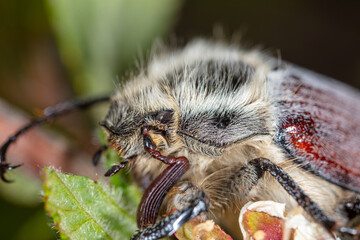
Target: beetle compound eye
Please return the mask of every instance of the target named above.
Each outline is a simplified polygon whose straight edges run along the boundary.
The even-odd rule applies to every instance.
[[[161,111],[158,113],[157,114],[155,118],[158,121],[162,124],[167,124],[171,119],[173,115],[173,111],[171,110],[163,110],[165,111]]]
[[[225,117],[221,119],[220,120],[218,124],[217,123],[218,128],[223,129],[224,129],[229,125],[231,121],[230,118],[226,117]]]
[[[232,118],[230,114],[226,114],[225,116],[220,116],[216,118],[215,123],[216,121],[216,126],[221,129],[225,129],[229,124],[230,126],[231,121],[231,117]]]

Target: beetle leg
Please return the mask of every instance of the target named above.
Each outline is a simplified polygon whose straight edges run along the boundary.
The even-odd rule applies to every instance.
[[[104,145],[102,146],[97,150],[93,156],[93,165],[96,166],[99,162],[102,155],[109,147],[108,145]]]
[[[0,162],[0,176],[2,180],[3,181],[7,183],[13,182],[11,181],[6,178],[5,177],[5,172],[9,170],[12,170],[21,166],[23,165],[21,164],[12,166],[4,161],[5,162]]]
[[[106,177],[109,177],[115,175],[117,172],[126,167],[129,162],[130,161],[126,160],[121,162],[117,165],[112,166],[105,174]]]
[[[201,213],[207,211],[209,204],[205,195],[204,192],[200,191],[196,199],[193,200],[189,206],[179,211],[177,211],[165,218],[161,220],[157,223],[152,226],[148,227],[147,228],[136,233],[130,240],[154,240],[162,238],[171,236],[184,224],[188,221],[197,216]]]
[[[77,109],[85,109],[97,103],[108,101],[111,99],[110,96],[100,97],[82,100],[79,100],[64,102],[51,107],[47,107],[43,112],[43,117],[34,120],[20,128],[16,133],[9,137],[7,141],[1,146],[0,151],[0,175],[1,179],[5,182],[11,182],[4,177],[6,171],[14,169],[22,165],[17,165],[13,166],[9,165],[6,161],[6,154],[8,147],[18,139],[18,137],[22,135],[32,128],[37,126],[43,123],[51,121],[57,117],[73,111]]]
[[[352,219],[358,216],[360,216],[360,199],[358,198],[354,198],[356,199],[351,199],[346,201],[344,204],[344,209],[349,219]]]
[[[337,230],[337,232],[343,235],[349,235],[355,237],[360,238],[360,232],[354,228],[358,228],[358,227],[360,223],[360,200],[358,196],[356,196],[349,199],[348,199],[343,202],[343,210],[349,220],[348,224],[346,224],[352,228],[344,227],[342,227]]]
[[[109,177],[114,175],[122,169],[126,167],[130,162],[134,161],[137,156],[138,155],[134,155],[130,157],[116,165],[114,165],[108,169],[104,176]],[[108,149],[108,146],[103,146],[96,152],[94,158],[100,158],[101,154],[107,149]],[[98,161],[100,160],[98,159],[93,159],[93,162]],[[95,156],[98,154],[100,156]],[[97,162],[96,163],[97,165]]]
[[[340,228],[336,230],[340,235],[341,236],[343,237],[347,236],[351,236],[351,239],[358,240],[360,239],[360,234],[358,230],[353,228],[344,227],[340,227]],[[350,239],[348,238],[347,238],[345,239]]]
[[[330,232],[334,230],[335,225],[335,221],[330,218],[318,204],[314,202],[290,176],[280,167],[273,163],[269,160],[264,158],[259,158],[251,161],[250,163],[258,166],[261,171],[265,172],[269,172],[296,201],[303,209],[313,217],[315,221],[319,223],[323,226]]]
[[[359,231],[355,229],[345,227],[337,228],[335,221],[329,217],[323,209],[312,200],[292,178],[280,167],[273,163],[269,160],[264,158],[259,158],[251,161],[251,163],[257,165],[263,172],[268,171],[280,184],[297,202],[305,211],[313,217],[315,221],[322,225],[326,229],[330,232],[335,231],[343,235],[349,235],[358,239],[360,235]]]

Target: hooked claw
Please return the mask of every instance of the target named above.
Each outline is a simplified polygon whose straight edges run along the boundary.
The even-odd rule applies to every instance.
[[[0,164],[0,177],[4,182],[9,183],[10,183],[14,181],[11,181],[5,178],[5,174],[9,169],[9,171],[19,167],[23,165],[22,164],[11,166],[8,164],[10,163],[2,162]]]

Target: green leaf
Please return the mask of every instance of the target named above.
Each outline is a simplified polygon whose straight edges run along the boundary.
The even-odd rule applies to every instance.
[[[127,239],[137,230],[134,209],[129,209],[123,198],[124,192],[119,188],[111,188],[106,184],[101,181],[95,182],[87,177],[64,174],[57,170],[49,169],[45,169],[44,190],[45,207],[52,217],[56,226],[60,231],[62,239]]]

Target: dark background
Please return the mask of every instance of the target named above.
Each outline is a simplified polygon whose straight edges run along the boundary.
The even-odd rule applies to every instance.
[[[213,37],[214,26],[221,26],[229,40],[233,34],[241,35],[241,42],[248,46],[260,46],[276,55],[279,50],[283,59],[351,84],[360,89],[360,4],[356,1],[327,1],[323,0],[311,1],[295,0],[291,1],[285,0],[270,1],[262,0],[223,1],[207,0],[199,0],[193,1],[187,0],[182,2],[173,16],[170,26],[158,36],[167,39],[175,36],[179,42],[185,42],[196,37]],[[12,103],[26,109],[37,107],[41,108],[67,98],[79,91],[74,89],[71,82],[72,76],[60,55],[53,27],[50,22],[45,2],[39,0],[27,1],[16,0],[14,1],[1,1],[0,9],[0,95]],[[127,69],[123,64],[116,72],[117,76],[122,76]],[[147,43],[140,47],[146,52],[151,44]],[[133,62],[135,57],[128,61]]]
[[[358,1],[306,1],[297,0],[289,1],[285,0],[273,1],[260,0],[256,1],[225,1],[203,0],[197,1],[186,1],[178,18],[175,28],[176,35],[186,40],[199,36],[211,36],[215,24],[222,26],[229,37],[233,32],[239,32],[247,45],[260,45],[267,49],[275,50],[280,50],[282,58],[289,61],[348,83],[360,89],[360,6]]]
[[[279,52],[283,59],[337,79],[360,89],[360,5],[355,1],[284,0],[272,1],[260,0],[226,1],[204,0],[186,0],[175,6],[175,11],[162,22],[168,24],[160,31],[154,31],[139,47],[145,56],[155,38],[171,39],[175,37],[180,45],[196,37],[212,37],[217,25],[221,27],[228,40],[235,36],[241,36],[241,44],[248,46],[259,46],[276,56]],[[0,101],[10,104],[10,108],[19,109],[30,116],[36,115],[33,109],[39,109],[79,95],[96,94],[101,92],[79,90],[87,87],[86,81],[80,85],[74,81],[77,75],[72,62],[64,56],[64,46],[61,40],[61,33],[54,27],[65,18],[54,24],[53,16],[54,12],[49,10],[49,1],[32,0],[34,1],[0,1]],[[32,200],[27,203],[21,188],[8,193],[6,186],[0,185],[0,239],[34,239],[52,239],[56,237],[47,226],[50,221],[45,216],[39,195],[36,201]],[[52,125],[56,130],[56,134],[65,135],[72,152],[80,151],[87,159],[96,148],[94,141],[94,124],[104,116],[99,116],[94,120],[88,120],[91,115],[75,114]],[[118,77],[122,79],[133,65],[134,57],[129,57],[113,64],[113,70],[110,74],[111,82]],[[85,162],[82,168],[65,162],[59,165],[70,171],[81,172],[90,162]],[[148,29],[142,29],[140,25],[129,29],[124,32],[130,42],[138,40],[131,38],[133,31],[143,32]],[[139,6],[128,12],[133,17],[132,22],[137,19],[137,11],[141,13],[147,11],[146,7]],[[11,116],[0,106],[0,122]],[[26,181],[35,181],[39,186],[37,175],[30,174]],[[114,52],[121,52],[125,46],[120,44],[113,49]],[[21,173],[29,171],[29,163],[22,167]],[[42,164],[34,164],[37,173],[42,168]],[[34,154],[42,155],[41,151],[33,148]],[[91,28],[85,20],[84,29]],[[5,132],[0,126],[0,135]],[[86,66],[82,72],[89,71]],[[85,174],[92,175],[84,170]],[[23,202],[17,201],[24,198]],[[112,26],[116,29],[117,25]]]

